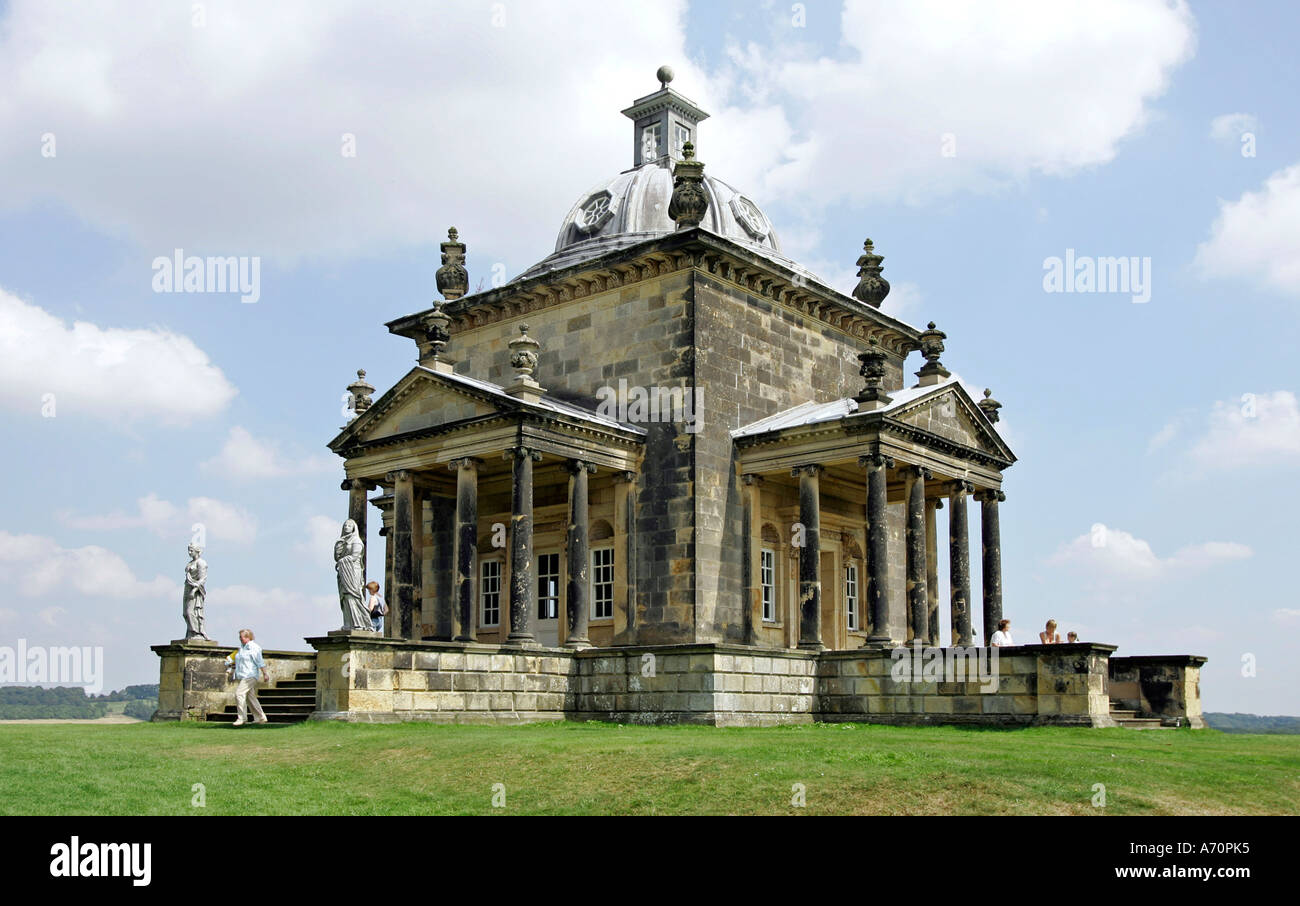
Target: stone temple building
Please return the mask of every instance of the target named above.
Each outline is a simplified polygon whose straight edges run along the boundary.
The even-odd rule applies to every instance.
[[[747,724],[823,719],[1115,725],[1116,720],[1199,719],[1198,658],[1121,665],[1107,645],[1024,646],[999,650],[997,692],[971,682],[891,675],[901,645],[985,646],[1003,611],[999,523],[1004,473],[1017,459],[998,431],[998,403],[988,391],[974,399],[941,363],[946,335],[932,323],[922,330],[880,311],[890,288],[870,239],[857,260],[861,282],[846,296],[785,255],[773,224],[755,201],[705,168],[701,108],[671,87],[667,67],[658,72],[660,87],[622,111],[632,125],[631,165],[582,194],[561,221],[554,252],[505,284],[470,294],[464,242],[450,229],[436,280],[444,301],[387,322],[388,330],[414,342],[411,369],[377,398],[361,371],[352,386],[356,417],[328,444],[344,465],[349,517],[364,529],[371,506],[382,520],[383,547],[370,549],[367,575],[383,582],[390,609],[383,634],[339,631],[315,638],[316,718],[525,720],[564,717]],[[936,553],[947,544],[949,601],[941,602]],[[972,571],[977,571],[981,597],[972,601]]]

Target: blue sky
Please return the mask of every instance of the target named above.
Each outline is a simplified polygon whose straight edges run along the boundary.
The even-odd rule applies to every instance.
[[[454,223],[467,243],[471,285],[518,273],[550,252],[562,216],[587,187],[630,165],[624,105],[656,88],[655,67],[672,64],[678,89],[711,112],[697,143],[706,168],[762,203],[790,254],[847,291],[864,237],[874,238],[894,290],[885,308],[916,325],[933,319],[948,335],[944,364],[1002,401],[1006,436],[1021,459],[1008,474],[1002,519],[1007,612],[1026,641],[1048,616],[1127,653],[1193,652],[1210,656],[1201,687],[1207,709],[1297,714],[1299,607],[1287,581],[1300,505],[1296,303],[1300,293],[1300,127],[1293,116],[1300,12],[1293,4],[1033,3],[927,4],[450,3],[433,6],[202,3],[80,8],[0,2],[0,418],[8,483],[0,516],[0,643],[104,645],[108,686],[156,679],[150,645],[181,635],[179,583],[192,523],[208,527],[209,623],[222,640],[251,623],[269,647],[293,648],[339,621],[328,544],[345,512],[340,466],[323,446],[343,422],[340,397],[359,366],[382,392],[414,363],[414,346],[385,332],[382,322],[433,302],[438,241]],[[194,255],[258,256],[261,298],[152,292],[152,260],[179,247]],[[1044,261],[1073,253],[1150,259],[1151,300],[1135,305],[1125,293],[1045,293]]]

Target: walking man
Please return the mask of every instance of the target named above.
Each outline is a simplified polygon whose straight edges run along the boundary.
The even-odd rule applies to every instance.
[[[237,727],[245,725],[250,704],[256,723],[267,723],[267,718],[257,697],[256,690],[259,669],[263,682],[269,682],[269,676],[263,658],[261,646],[254,641],[254,633],[248,629],[241,629],[239,635],[241,646],[236,653],[233,669],[233,678],[238,683],[236,691],[237,718],[233,725]]]

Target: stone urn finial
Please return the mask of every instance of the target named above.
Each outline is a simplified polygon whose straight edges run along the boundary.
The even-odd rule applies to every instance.
[[[449,301],[462,297],[468,291],[468,272],[464,265],[466,248],[465,244],[458,242],[458,230],[454,226],[448,229],[448,241],[440,243],[442,266],[436,271],[436,284],[439,292]]]
[[[875,308],[879,308],[890,290],[890,284],[881,276],[883,256],[875,254],[873,241],[869,238],[864,241],[864,251],[857,261],[859,281],[852,294],[857,299]]]
[[[883,389],[883,383],[887,373],[887,355],[875,337],[868,339],[869,347],[868,351],[860,353],[857,357],[861,363],[860,374],[865,380],[865,387],[854,398],[859,405],[859,411],[867,411],[882,408],[892,402],[892,397]]]
[[[421,320],[425,335],[425,341],[419,344],[420,352],[420,364],[441,371],[449,371],[454,363],[445,356],[444,351],[450,339],[448,328],[451,319],[440,305],[435,304],[431,310],[423,316]]]
[[[920,370],[916,373],[919,379],[918,386],[927,386],[940,383],[950,377],[950,372],[940,363],[940,358],[945,348],[943,340],[947,338],[945,333],[937,329],[934,322],[929,322],[927,329],[919,334],[920,349],[926,361]]]
[[[673,171],[674,187],[669,206],[668,214],[680,230],[699,226],[708,208],[708,199],[702,184],[704,164],[694,158],[695,149],[693,142],[686,142],[683,146],[683,159],[676,164]]]
[[[360,368],[357,372],[357,380],[348,385],[346,389],[352,401],[353,419],[362,415],[372,404],[371,394],[376,390],[374,386],[365,381],[366,371]]]
[[[505,390],[513,396],[521,397],[535,401],[542,393],[541,385],[534,378],[539,360],[540,343],[527,334],[528,324],[519,324],[520,335],[509,342],[510,356],[509,362],[515,373],[515,382]]]
[[[977,405],[991,423],[995,423],[999,421],[999,410],[1003,405],[993,398],[990,389],[986,388],[984,391],[984,398],[978,401]]]

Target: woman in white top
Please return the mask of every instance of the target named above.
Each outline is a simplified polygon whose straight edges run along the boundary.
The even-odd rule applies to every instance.
[[[1003,619],[998,622],[998,628],[993,635],[990,641],[990,645],[994,647],[1003,647],[1014,646],[1014,642],[1009,631],[1011,621],[1008,619]]]
[[[1057,632],[1057,622],[1053,619],[1049,619],[1046,624],[1045,631],[1039,633],[1041,644],[1060,644],[1060,638]]]

